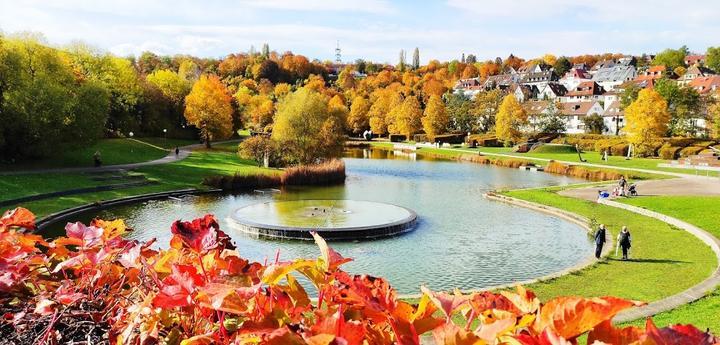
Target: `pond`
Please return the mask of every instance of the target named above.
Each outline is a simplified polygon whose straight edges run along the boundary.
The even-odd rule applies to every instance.
[[[233,238],[241,255],[260,262],[273,259],[279,249],[281,261],[298,257],[315,258],[320,253],[312,241],[258,239],[233,229],[229,224],[232,214],[244,206],[270,201],[314,199],[343,199],[381,202],[405,207],[418,213],[415,230],[399,236],[375,240],[331,242],[331,246],[343,255],[355,259],[343,267],[351,273],[361,273],[384,277],[401,293],[418,293],[421,283],[436,290],[457,288],[464,289],[479,288],[534,278],[571,267],[590,256],[592,249],[591,241],[581,227],[545,214],[485,199],[482,193],[497,189],[520,188],[569,184],[583,181],[575,178],[471,163],[426,159],[411,154],[373,149],[348,150],[345,160],[348,176],[345,185],[326,187],[301,187],[285,188],[279,193],[252,193],[232,195],[208,195],[187,197],[180,200],[157,200],[113,208],[80,217],[84,222],[96,216],[106,219],[123,218],[135,230],[128,237],[145,240],[155,237],[160,244],[166,245],[171,237],[170,224],[177,219],[190,220],[208,213],[216,214],[223,230]]]

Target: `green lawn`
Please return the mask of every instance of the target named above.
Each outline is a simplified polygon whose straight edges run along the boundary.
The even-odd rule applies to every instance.
[[[172,150],[176,147],[179,147],[196,144],[200,144],[200,140],[184,139],[161,138],[155,137],[146,137],[144,138],[135,138],[138,140],[157,146],[161,147],[165,149]]]
[[[153,160],[161,158],[167,155],[168,151],[163,150],[129,139],[103,139],[84,147],[68,149],[59,148],[52,156],[41,159],[25,161],[14,164],[9,164],[0,166],[1,170],[24,170],[50,168],[77,167],[92,167],[94,163],[93,156],[96,151],[100,152],[103,165],[109,165],[135,163]]]
[[[717,260],[709,247],[690,234],[654,219],[600,204],[562,196],[555,193],[558,188],[546,188],[511,191],[504,193],[510,196],[559,208],[584,216],[606,225],[614,239],[621,226],[627,225],[634,237],[634,244],[631,254],[632,261],[625,262],[617,260],[613,252],[608,261],[602,261],[584,270],[546,282],[534,284],[530,287],[543,299],[566,295],[597,296],[610,295],[645,301],[654,301],[687,289],[709,276],[717,265]]]
[[[200,184],[205,176],[221,174],[249,174],[259,172],[276,173],[280,170],[260,168],[254,161],[239,159],[237,155],[222,151],[200,151],[192,153],[187,159],[167,164],[143,167],[133,170],[133,173],[142,174],[148,179],[157,181],[158,184],[147,186],[103,192],[82,194],[25,203],[16,206],[22,206],[30,209],[40,216],[88,203],[141,194],[190,188],[206,188]],[[3,191],[3,198],[10,199],[30,194],[28,190],[37,193],[49,192],[103,184],[113,184],[107,181],[101,182],[88,180],[88,176],[81,174],[29,174],[14,176],[0,176],[0,191]],[[15,206],[7,206],[8,210]]]
[[[652,210],[680,219],[697,226],[711,233],[720,238],[720,217],[716,214],[720,208],[720,197],[680,196],[650,196],[619,200],[622,202]],[[686,324],[691,323],[702,330],[709,328],[717,332],[720,328],[720,288],[702,299],[667,312],[652,317],[658,325],[664,325],[680,323]],[[638,320],[632,324],[641,325],[643,320]]]

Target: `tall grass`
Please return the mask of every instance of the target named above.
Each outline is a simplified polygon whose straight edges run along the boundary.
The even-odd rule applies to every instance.
[[[266,173],[248,174],[222,175],[211,176],[204,178],[203,183],[205,185],[225,190],[234,190],[238,191],[262,188],[267,188],[288,185],[326,185],[343,183],[346,177],[345,168],[345,163],[341,160],[333,160],[324,163],[309,165],[302,165],[288,168],[281,174],[270,174]]]
[[[550,161],[543,170],[550,173],[551,173],[577,177],[590,180],[597,181],[615,180],[620,179],[620,177],[624,175],[616,171],[600,170],[592,170],[576,165],[567,165],[554,161]],[[629,176],[629,178],[633,178],[633,176]]]
[[[345,166],[343,160],[333,160],[324,163],[312,165],[303,165],[287,168],[281,176],[281,185],[322,185],[339,184],[344,182],[346,177]]]

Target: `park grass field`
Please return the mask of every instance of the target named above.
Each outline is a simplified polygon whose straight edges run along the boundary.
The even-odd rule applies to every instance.
[[[558,208],[584,216],[598,224],[602,223],[606,225],[613,239],[622,225],[628,226],[635,240],[631,254],[632,261],[619,261],[613,250],[608,260],[603,260],[584,270],[555,279],[529,286],[543,299],[566,295],[597,296],[610,295],[649,302],[660,299],[684,290],[707,278],[714,270],[717,265],[717,260],[712,250],[701,241],[690,234],[657,220],[627,211],[596,203],[558,195],[559,187],[508,191],[503,194],[513,197]]]
[[[644,208],[677,218],[699,227],[711,233],[720,238],[720,215],[716,214],[720,211],[720,197],[672,196],[649,196],[621,200],[621,202]],[[717,332],[720,328],[720,288],[701,299],[673,310],[656,315],[652,317],[658,326],[681,323],[685,324],[690,323],[703,330],[708,328]],[[637,320],[631,324],[641,326],[644,320]]]

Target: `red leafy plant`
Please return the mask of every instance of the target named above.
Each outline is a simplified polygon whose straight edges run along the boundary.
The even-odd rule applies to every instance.
[[[420,344],[421,336],[426,335],[439,344],[497,344],[542,345],[576,344],[579,336],[586,334],[591,344],[718,344],[716,338],[689,325],[677,325],[658,329],[649,319],[645,328],[615,328],[610,321],[617,313],[643,303],[611,297],[590,298],[570,297],[555,298],[543,304],[532,292],[518,286],[516,291],[480,292],[472,294],[437,292],[422,287],[422,296],[415,305],[400,299],[386,280],[366,275],[350,275],[339,267],[350,260],[331,249],[319,235],[313,234],[321,253],[317,259],[276,260],[268,264],[250,262],[240,256],[213,216],[209,215],[190,222],[175,221],[171,230],[173,235],[168,249],[158,250],[150,248],[153,241],[142,243],[122,238],[128,229],[122,220],[93,220],[89,226],[79,223],[68,223],[65,236],[48,242],[34,233],[34,216],[27,210],[20,208],[5,213],[0,220],[0,295],[4,308],[3,329],[10,325],[15,332],[24,332],[33,321],[44,320],[41,333],[26,343],[66,343],[77,339],[68,339],[58,326],[62,318],[77,317],[104,330],[100,342],[116,344],[183,344],[302,344],[319,345],[342,344]],[[298,279],[307,280],[318,297],[313,299]]]

